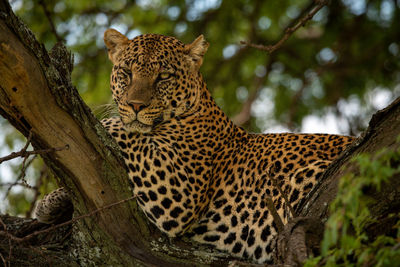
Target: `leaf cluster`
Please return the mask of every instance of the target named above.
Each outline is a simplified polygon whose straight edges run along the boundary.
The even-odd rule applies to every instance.
[[[374,218],[371,213],[370,206],[378,200],[372,198],[367,192],[374,190],[380,191],[384,185],[390,183],[389,179],[394,175],[400,173],[400,149],[392,151],[383,148],[380,152],[373,156],[366,154],[358,155],[354,160],[359,165],[359,174],[349,174],[343,177],[340,181],[338,193],[335,199],[331,204],[330,208],[331,214],[327,222],[323,240],[321,247],[321,256],[316,258],[311,259],[307,262],[306,266],[394,266],[400,262],[400,251],[398,247],[400,242],[400,225],[399,214],[389,214],[388,216],[397,221],[392,231],[387,231],[388,235],[380,235],[376,237],[372,236],[368,231],[369,227],[373,224],[379,224],[378,218]]]

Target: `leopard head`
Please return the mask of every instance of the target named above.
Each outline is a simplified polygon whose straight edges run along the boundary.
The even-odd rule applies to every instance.
[[[199,70],[208,45],[202,34],[190,44],[185,44],[175,38],[156,34],[147,34],[138,36],[131,40],[114,29],[108,29],[103,36],[108,51],[108,55],[113,64],[111,79],[111,88],[113,97],[117,104],[120,116],[125,128],[129,132],[150,133],[160,124],[167,122],[176,117],[188,115],[199,100],[200,93],[203,83]]]

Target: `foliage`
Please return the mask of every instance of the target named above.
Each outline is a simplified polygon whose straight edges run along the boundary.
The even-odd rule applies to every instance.
[[[322,262],[324,266],[394,266],[400,263],[400,250],[398,247],[400,243],[400,225],[399,214],[390,214],[398,221],[394,229],[398,231],[394,236],[384,235],[374,238],[368,235],[367,227],[373,223],[377,223],[376,218],[372,218],[369,208],[369,205],[376,201],[368,197],[364,192],[373,188],[379,191],[385,183],[388,183],[390,178],[394,175],[400,173],[400,149],[393,151],[383,150],[373,157],[369,155],[363,154],[358,156],[354,159],[359,165],[360,173],[356,175],[354,174],[349,174],[341,178],[338,193],[335,199],[330,205],[331,214],[327,222],[321,249],[321,256],[313,259],[310,259],[305,266],[315,266]]]

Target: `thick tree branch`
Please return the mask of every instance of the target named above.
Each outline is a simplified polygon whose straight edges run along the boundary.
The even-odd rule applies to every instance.
[[[324,220],[329,216],[328,209],[329,203],[336,197],[339,179],[348,173],[358,173],[358,165],[350,160],[356,155],[362,153],[367,153],[374,155],[383,148],[393,150],[398,149],[399,145],[397,139],[400,134],[400,125],[399,121],[400,115],[400,98],[399,98],[386,108],[377,112],[372,118],[366,131],[337,159],[331,164],[320,180],[320,182],[309,195],[309,198],[303,202],[303,206],[299,205],[298,213],[302,216],[306,216],[320,218]],[[391,207],[389,208],[399,209],[400,205],[400,179],[392,178],[391,185],[384,187],[382,191],[373,193],[375,199],[386,199],[388,194],[387,190],[391,191],[392,200],[390,201]],[[372,209],[376,215],[384,215],[384,209]],[[386,201],[378,201],[377,204],[389,203]]]
[[[314,255],[319,253],[319,245],[322,240],[324,223],[328,219],[330,203],[336,198],[340,178],[349,173],[356,174],[360,171],[357,163],[351,160],[355,156],[361,153],[366,153],[374,155],[383,148],[389,150],[398,150],[400,145],[397,140],[400,133],[400,97],[388,107],[376,113],[371,120],[368,128],[363,135],[354,142],[337,160],[332,163],[320,179],[318,184],[309,195],[307,199],[302,200],[296,212],[301,216],[289,221],[283,232],[280,231],[277,238],[276,257],[276,263],[287,264],[295,266],[301,266],[309,255]],[[370,224],[366,226],[366,231],[371,241],[379,235],[390,235],[399,219],[400,209],[400,176],[397,172],[387,183],[382,186],[380,191],[370,188],[363,189],[363,193],[375,200],[370,205],[369,209],[374,219]],[[399,161],[390,163],[395,167],[399,165]],[[396,216],[388,216],[393,213]]]

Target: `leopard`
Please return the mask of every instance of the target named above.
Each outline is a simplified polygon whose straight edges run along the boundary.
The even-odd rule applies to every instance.
[[[131,39],[114,29],[107,29],[103,36],[109,59],[113,64],[110,80],[112,96],[118,110],[118,116],[102,119],[102,123],[119,147],[127,169],[131,188],[142,211],[151,223],[170,238],[188,237],[195,241],[228,253],[234,257],[260,263],[273,263],[274,246],[273,241],[278,232],[278,226],[268,205],[269,200],[284,225],[294,216],[293,211],[315,186],[328,166],[353,142],[354,137],[341,135],[288,133],[250,133],[233,123],[214,100],[200,71],[209,44],[202,34],[189,44],[185,44],[176,38],[159,34],[143,34]]]

